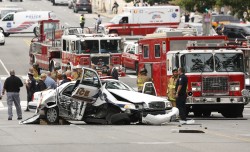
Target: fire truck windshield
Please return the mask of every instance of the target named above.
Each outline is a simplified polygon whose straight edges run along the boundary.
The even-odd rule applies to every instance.
[[[81,46],[79,54],[86,53],[99,53],[99,45],[98,40],[84,40],[86,41],[81,41]]]
[[[101,40],[100,45],[101,43],[101,47],[100,50],[101,48],[101,53],[120,53],[121,51],[119,47],[119,40]]]
[[[55,30],[59,29],[59,23],[57,22],[47,22],[49,23],[44,23],[44,25],[43,29],[45,33],[48,31]]]
[[[199,53],[201,54],[195,53],[191,53],[193,54],[186,54],[181,56],[181,66],[186,67],[186,71],[187,73],[204,72],[212,72],[214,68],[213,57],[214,56],[210,53]]]
[[[191,53],[189,54],[185,54],[181,56],[181,66],[184,67],[185,67],[187,73],[193,73],[214,72],[212,71],[221,72],[243,72],[244,70],[243,58],[243,54],[239,53],[215,53],[214,55],[211,53]]]
[[[218,72],[243,72],[244,70],[243,58],[243,54],[239,53],[217,53],[214,55],[215,61],[215,70]]]

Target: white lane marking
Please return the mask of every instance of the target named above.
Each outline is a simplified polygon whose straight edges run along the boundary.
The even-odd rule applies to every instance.
[[[5,70],[7,74],[8,75],[9,75],[9,71],[8,70],[0,58],[0,62]]]
[[[0,108],[4,108],[4,106],[2,102],[0,102]]]
[[[168,144],[176,144],[176,142],[130,142],[130,144],[134,144],[147,145],[162,145],[165,144],[163,145]]]
[[[85,130],[85,128],[78,126],[74,124],[70,124],[70,126],[73,126],[78,128],[82,130]]]
[[[137,78],[137,76],[135,75],[126,75],[130,78]]]

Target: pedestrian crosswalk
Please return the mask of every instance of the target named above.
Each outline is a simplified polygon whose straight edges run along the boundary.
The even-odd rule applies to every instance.
[[[8,109],[7,101],[0,101],[0,110]],[[20,102],[22,109],[28,108],[27,107],[27,101],[21,101],[21,104]],[[14,109],[15,107],[13,102],[13,104]]]

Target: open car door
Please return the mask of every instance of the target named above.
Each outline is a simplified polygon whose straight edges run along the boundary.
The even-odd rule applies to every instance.
[[[76,88],[73,92],[71,97],[76,100],[78,100],[84,102],[91,102],[95,101],[98,97],[98,92],[102,85],[99,77],[96,71],[90,68],[87,68],[83,67],[82,70],[83,70],[81,79],[79,83],[77,83],[75,88]]]
[[[153,82],[145,82],[143,86],[142,94],[143,93],[157,96],[156,90],[154,85]]]

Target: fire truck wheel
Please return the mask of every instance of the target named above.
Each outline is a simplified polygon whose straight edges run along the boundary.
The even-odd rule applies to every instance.
[[[195,117],[201,117],[202,116],[202,112],[200,111],[195,111],[193,112]]]
[[[135,63],[135,67],[136,75],[138,75],[139,71],[138,63]]]

